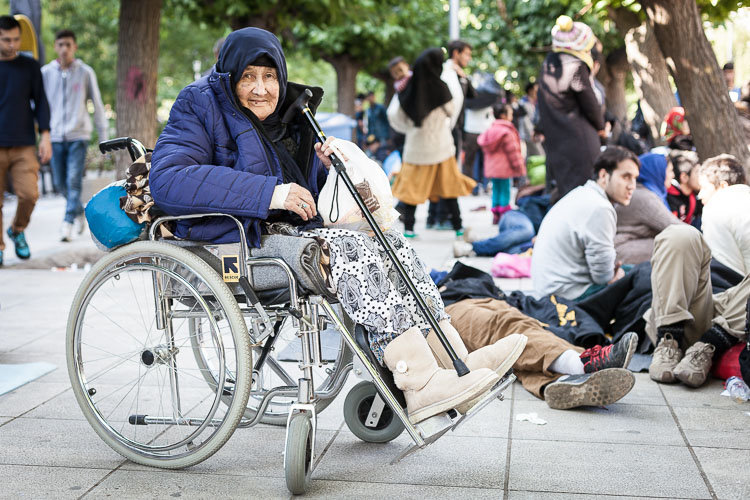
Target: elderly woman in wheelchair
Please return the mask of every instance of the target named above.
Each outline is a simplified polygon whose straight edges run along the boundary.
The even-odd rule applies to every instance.
[[[257,28],[245,28],[228,35],[212,75],[183,89],[173,107],[168,122],[154,149],[150,178],[152,194],[158,206],[171,215],[213,212],[229,213],[239,219],[247,232],[249,245],[259,247],[262,234],[279,222],[295,228],[302,237],[316,237],[326,243],[330,256],[330,281],[344,310],[352,320],[366,328],[371,349],[379,363],[392,371],[395,383],[404,393],[409,419],[414,423],[456,407],[463,413],[510,369],[523,347],[526,338],[519,334],[468,354],[444,309],[439,293],[412,247],[395,231],[386,231],[386,236],[457,353],[467,364],[471,373],[461,377],[448,366],[438,366],[442,357],[442,345],[425,339],[431,328],[381,248],[365,233],[324,227],[316,209],[316,197],[325,180],[335,139],[329,137],[321,147],[298,113],[291,121],[283,120],[286,110],[306,87],[287,81],[287,67],[280,43],[273,34]],[[218,243],[238,242],[238,231],[231,220],[193,219],[178,222],[175,235],[179,237]],[[311,108],[318,105],[323,95],[320,88],[312,88]]]

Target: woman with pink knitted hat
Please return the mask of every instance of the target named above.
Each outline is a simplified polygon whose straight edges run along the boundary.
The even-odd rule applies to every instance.
[[[558,199],[576,187],[584,184],[593,174],[593,164],[600,151],[600,136],[604,135],[604,122],[603,111],[593,90],[591,74],[593,66],[591,49],[597,41],[590,27],[583,23],[575,22],[568,16],[560,16],[551,31],[553,51],[547,55],[541,69],[538,101],[539,127],[545,138],[543,144],[546,156],[548,187],[553,180],[557,187]]]

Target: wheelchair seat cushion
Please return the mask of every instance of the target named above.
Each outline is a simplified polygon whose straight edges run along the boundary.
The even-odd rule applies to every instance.
[[[321,295],[332,300],[336,298],[335,292],[328,284],[327,267],[321,264],[323,257],[323,250],[316,239],[307,237],[276,235],[267,235],[262,237],[260,248],[249,249],[249,258],[272,257],[283,259],[291,269],[301,288],[300,293]],[[257,293],[271,297],[280,297],[288,294],[278,294],[280,289],[288,289],[288,279],[285,271],[277,265],[254,265],[251,261],[248,272],[249,283]],[[221,257],[228,255],[239,255],[239,243],[212,245],[187,247],[198,255],[221,274]],[[266,291],[273,292],[268,294],[261,294]]]

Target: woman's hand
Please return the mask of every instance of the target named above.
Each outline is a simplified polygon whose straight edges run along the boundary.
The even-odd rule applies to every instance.
[[[288,210],[297,214],[305,221],[309,220],[317,214],[314,198],[309,191],[295,183],[291,183],[289,192],[284,202],[284,209]]]
[[[335,152],[337,152],[339,156],[342,161],[348,161],[348,158],[344,157],[341,153],[333,149],[332,145],[336,138],[330,135],[322,145],[318,142],[315,143],[314,148],[316,154],[326,168],[326,169],[330,169],[332,162],[329,156]]]

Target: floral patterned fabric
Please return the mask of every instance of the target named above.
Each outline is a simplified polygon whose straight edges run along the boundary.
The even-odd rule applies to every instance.
[[[400,334],[415,325],[427,336],[431,327],[393,264],[375,239],[361,232],[330,228],[314,229],[308,233],[324,239],[330,247],[331,278],[342,306],[353,321],[364,326],[368,331],[371,350],[382,365],[384,348]],[[441,297],[424,264],[400,232],[391,230],[384,233],[406,271],[437,321],[448,319]]]

